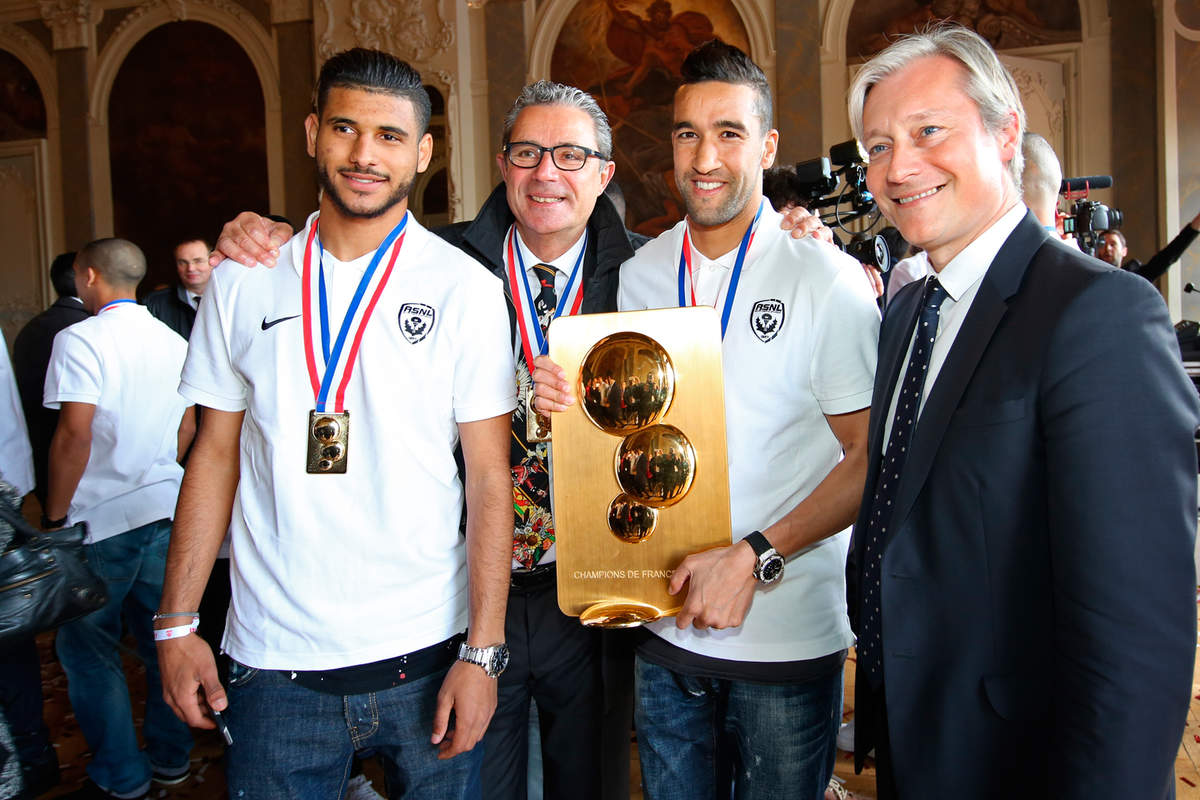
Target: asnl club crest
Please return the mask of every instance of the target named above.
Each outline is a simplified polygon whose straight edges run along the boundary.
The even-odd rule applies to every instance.
[[[777,336],[783,326],[785,318],[785,307],[781,300],[776,299],[760,300],[754,304],[751,311],[750,322],[753,333],[764,343],[771,341]]]
[[[406,303],[400,308],[398,319],[401,331],[406,340],[415,345],[425,339],[434,327],[436,316],[436,310],[428,305],[417,303]]]

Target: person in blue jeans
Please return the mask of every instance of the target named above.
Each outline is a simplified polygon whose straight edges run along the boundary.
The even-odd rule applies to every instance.
[[[50,529],[85,521],[89,527],[85,547],[90,566],[105,580],[110,598],[106,606],[60,629],[55,641],[76,716],[93,755],[87,768],[90,780],[74,797],[144,797],[152,779],[166,786],[187,779],[192,737],[186,725],[177,720],[163,700],[152,623],[162,590],[171,522],[183,472],[177,457],[189,444],[195,429],[193,410],[176,391],[187,343],[133,300],[136,288],[146,269],[144,255],[136,245],[117,238],[88,243],[77,255],[74,267],[76,290],[91,316],[57,333],[45,382],[44,405],[60,412],[50,447],[48,488],[41,526]],[[132,634],[147,674],[147,703],[143,731],[147,749],[140,750],[120,653],[123,624]]]
[[[678,616],[649,623],[637,651],[635,682],[638,749],[647,800],[822,799],[832,773],[841,707],[842,668],[853,637],[846,614],[844,573],[849,531],[861,496],[879,317],[873,293],[857,262],[816,238],[793,239],[780,229],[780,217],[762,197],[762,173],[774,160],[779,133],[771,128],[771,94],[762,70],[738,49],[716,40],[696,48],[682,64],[682,84],[675,95],[672,137],[676,183],[688,211],[687,219],[638,250],[621,268],[617,307],[623,311],[706,304],[723,313],[723,362],[733,544],[687,556],[674,571],[669,589],[687,594]],[[542,360],[535,372],[539,411],[561,410],[571,391],[561,370]]]
[[[68,692],[79,726],[94,754],[87,771],[96,787],[106,787],[108,796],[120,798],[144,796],[152,779],[163,786],[181,782],[187,777],[192,738],[189,728],[176,717],[164,701],[151,621],[160,600],[171,522],[163,519],[85,547],[89,565],[105,582],[110,597],[107,606],[59,629],[56,642],[58,656],[68,674]],[[142,731],[147,747],[140,751],[119,646],[123,620],[135,640],[137,652],[146,669],[146,707]],[[104,796],[92,792],[80,796]]]

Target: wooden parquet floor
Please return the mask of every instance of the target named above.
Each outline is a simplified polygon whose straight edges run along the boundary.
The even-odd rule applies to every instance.
[[[38,639],[43,661],[43,688],[45,695],[45,715],[62,767],[62,783],[46,798],[54,798],[78,788],[86,778],[84,769],[89,755],[70,708],[65,677],[53,654],[53,634],[46,634]],[[150,797],[177,800],[220,800],[227,797],[221,759],[222,743],[214,732],[196,731],[196,743],[192,760],[193,775],[186,783],[167,789],[153,789]],[[1187,723],[1176,762],[1177,800],[1200,800],[1200,664],[1197,665]],[[868,768],[860,775],[854,775],[852,755],[839,751],[834,773],[859,800],[871,800],[875,797],[873,769]],[[128,650],[125,655],[125,666],[134,700],[138,724],[144,701],[144,669],[135,655]],[[846,664],[845,719],[851,718],[855,668],[853,657]],[[635,746],[631,775],[632,799],[642,800]],[[382,780],[376,765],[368,762],[365,773],[374,779],[376,787],[382,787]]]

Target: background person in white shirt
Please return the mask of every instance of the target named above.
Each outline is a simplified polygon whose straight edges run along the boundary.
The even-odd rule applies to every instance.
[[[194,431],[193,412],[175,390],[186,352],[186,343],[134,301],[135,291],[147,268],[139,247],[118,238],[92,242],[78,252],[74,268],[76,289],[86,308],[95,315],[58,332],[45,382],[45,404],[60,411],[49,457],[49,483],[42,525],[48,529],[84,521],[90,526],[86,548],[90,566],[105,580],[110,597],[107,606],[58,630],[55,646],[67,676],[71,703],[93,756],[86,770],[93,784],[82,791],[121,798],[140,797],[146,792],[152,778],[167,785],[187,778],[192,735],[163,702],[150,619],[159,604],[172,517],[183,473],[176,456],[188,446]],[[118,647],[123,615],[147,670],[147,703],[143,732],[147,748],[140,750]]]

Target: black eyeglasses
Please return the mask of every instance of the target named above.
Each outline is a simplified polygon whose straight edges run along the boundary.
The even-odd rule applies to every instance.
[[[511,142],[502,147],[509,162],[516,167],[532,169],[538,167],[545,153],[550,152],[555,167],[564,171],[576,171],[581,170],[590,156],[605,161],[610,160],[599,152],[579,145],[567,144],[545,147],[532,142]]]

